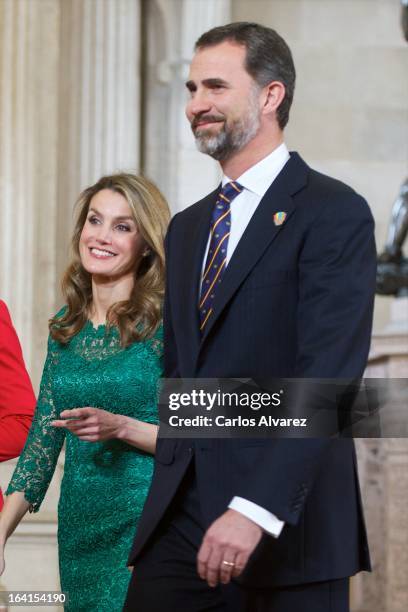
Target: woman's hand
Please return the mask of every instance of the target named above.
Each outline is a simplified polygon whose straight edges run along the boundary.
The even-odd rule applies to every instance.
[[[0,577],[3,573],[5,568],[4,549],[4,543],[0,541]]]
[[[64,410],[60,415],[64,419],[52,421],[51,425],[55,427],[63,427],[67,429],[81,440],[92,442],[104,441],[115,438],[127,443],[145,452],[155,454],[156,443],[158,432],[158,426],[150,423],[119,414],[113,414],[100,408],[86,407],[68,410]]]
[[[77,408],[61,412],[61,420],[52,421],[51,425],[55,427],[64,427],[80,439],[85,441],[94,442],[105,441],[114,438],[118,438],[122,426],[123,416],[114,414],[100,408],[88,407]]]

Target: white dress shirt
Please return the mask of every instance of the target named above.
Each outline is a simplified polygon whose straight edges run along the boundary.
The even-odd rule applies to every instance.
[[[236,247],[261,200],[272,183],[286,164],[290,157],[287,147],[283,142],[274,151],[243,173],[236,181],[244,188],[242,192],[232,200],[230,205],[231,213],[231,224],[227,250],[227,266]],[[241,513],[259,525],[264,531],[278,538],[285,524],[273,514],[259,505],[236,495],[230,502],[229,507]],[[209,237],[203,261],[203,273],[210,242]],[[225,174],[222,179],[223,186],[232,180]]]

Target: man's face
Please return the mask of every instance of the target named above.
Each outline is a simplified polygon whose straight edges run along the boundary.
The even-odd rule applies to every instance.
[[[198,149],[220,161],[226,160],[250,142],[258,132],[260,125],[260,88],[246,70],[244,66],[246,50],[243,46],[228,42],[223,42],[218,45],[198,50],[191,63],[189,77],[186,85],[190,93],[190,98],[186,107],[186,113],[196,140]]]

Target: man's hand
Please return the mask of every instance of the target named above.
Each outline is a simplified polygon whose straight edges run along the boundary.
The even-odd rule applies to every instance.
[[[118,437],[121,423],[121,415],[116,415],[99,408],[89,407],[77,408],[69,410],[64,410],[60,415],[65,420],[57,420],[50,422],[53,427],[64,427],[80,439],[86,441],[92,442],[103,441]]]
[[[197,565],[199,576],[208,582],[209,586],[215,587],[220,582],[226,584],[230,582],[231,578],[239,576],[244,569],[250,556],[261,539],[262,533],[261,527],[237,511],[229,509],[215,521],[206,532],[198,554]]]

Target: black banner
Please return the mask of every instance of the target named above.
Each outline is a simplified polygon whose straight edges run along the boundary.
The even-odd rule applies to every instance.
[[[159,436],[163,438],[288,438],[333,437],[408,437],[408,384],[406,379],[384,379],[375,378],[354,380],[322,379],[162,379],[160,385],[159,409],[160,425]]]

